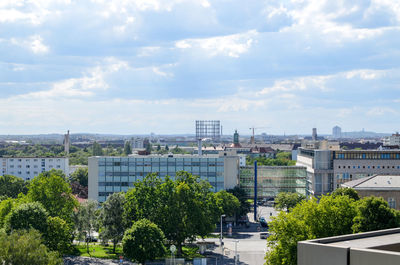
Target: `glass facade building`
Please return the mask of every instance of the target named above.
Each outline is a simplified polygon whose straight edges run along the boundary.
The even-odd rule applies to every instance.
[[[186,171],[194,175],[198,176],[203,180],[207,180],[212,186],[214,192],[219,191],[233,185],[228,182],[237,183],[235,180],[227,181],[227,176],[225,168],[227,160],[231,160],[233,169],[236,165],[236,170],[237,174],[229,177],[237,179],[238,171],[238,157],[220,156],[216,155],[212,156],[192,156],[188,155],[162,156],[141,156],[119,157],[91,157],[89,165],[89,197],[102,202],[106,200],[107,196],[115,192],[126,191],[133,186],[134,182],[141,180],[150,173],[157,173],[162,179],[167,175],[174,179],[177,171]]]
[[[306,167],[294,166],[257,166],[257,197],[258,199],[274,197],[281,192],[296,192],[303,195],[307,195],[307,180]],[[239,185],[246,191],[246,193],[250,199],[254,197],[254,167],[252,166],[240,167]]]

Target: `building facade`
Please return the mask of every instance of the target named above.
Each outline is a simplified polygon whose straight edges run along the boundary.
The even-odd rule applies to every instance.
[[[168,175],[173,179],[178,171],[186,171],[203,179],[209,181],[215,192],[220,190],[233,188],[238,184],[239,172],[239,157],[235,154],[227,152],[223,152],[218,155],[151,155],[145,156],[135,155],[127,157],[89,157],[89,199],[97,200],[103,203],[109,195],[115,192],[126,191],[133,186],[134,182],[141,180],[150,173],[157,173],[162,178]]]
[[[25,180],[30,180],[41,173],[46,171],[50,171],[51,169],[62,170],[65,175],[69,175],[69,159],[65,157],[15,157],[5,158],[1,158],[2,164],[1,169],[2,171],[2,175],[13,175],[24,179]]]
[[[372,176],[363,178],[347,182],[341,185],[341,187],[350,188],[355,189],[360,197],[366,197],[370,196],[381,197],[386,201],[387,201],[390,207],[397,210],[400,210],[400,175],[374,175]]]
[[[295,192],[307,196],[307,180],[306,167],[296,166],[257,166],[257,198],[259,199],[276,197],[277,194],[281,192]],[[244,189],[249,198],[254,198],[254,166],[240,167],[239,186]]]
[[[296,165],[307,167],[307,179],[309,183],[310,190],[310,194],[317,196],[331,192],[338,188],[343,183],[376,174],[385,175],[400,175],[400,150],[318,150],[299,148]]]
[[[338,139],[341,138],[342,134],[341,128],[342,127],[337,126],[333,127],[332,132],[332,136],[334,139]]]

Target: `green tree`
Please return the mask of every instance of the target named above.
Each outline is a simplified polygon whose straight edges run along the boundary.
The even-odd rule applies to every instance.
[[[93,156],[102,156],[103,154],[103,150],[100,144],[95,141],[93,144],[92,149]]]
[[[133,223],[131,228],[126,231],[122,241],[124,255],[129,258],[139,262],[144,265],[147,260],[152,260],[157,257],[161,257],[165,254],[166,250],[164,244],[164,235],[161,229],[155,224],[146,219],[142,219]]]
[[[72,232],[70,226],[62,219],[58,217],[47,217],[47,232],[43,235],[44,241],[46,245],[50,250],[57,251],[60,253],[67,253],[71,247],[72,239]]]
[[[289,213],[281,212],[273,221],[269,223],[271,236],[269,237],[267,242],[269,249],[266,255],[266,264],[271,265],[293,265],[297,264],[297,242],[301,240],[306,240],[352,233],[353,220],[356,215],[356,209],[357,205],[355,201],[347,196],[321,196],[319,203],[315,198],[308,201],[303,201],[295,206]]]
[[[45,234],[47,230],[47,218],[48,214],[42,205],[38,202],[34,202],[30,203],[25,203],[21,204],[11,211],[9,215],[6,217],[5,224],[6,229],[9,233],[10,231],[23,229],[28,230],[33,228],[37,230],[43,234]]]
[[[82,239],[82,235],[85,239],[92,237],[92,233],[97,225],[98,217],[97,211],[98,207],[98,202],[93,200],[88,200],[80,205],[78,208],[78,212],[76,213],[75,224],[75,228],[78,232],[78,237]],[[86,240],[87,246],[87,251],[89,254],[89,240]]]
[[[400,226],[400,216],[399,212],[395,210],[390,208],[388,204],[383,198],[372,197],[365,197],[359,201],[357,211],[357,215],[354,219],[353,231],[354,233],[371,231],[392,228]]]
[[[38,231],[34,230],[26,231],[22,230],[14,232],[8,235],[0,230],[0,264],[10,265],[13,264],[20,264],[49,265],[60,265],[64,263],[60,257],[59,259],[58,253],[49,251],[43,243],[42,245],[41,237]]]
[[[224,214],[227,216],[234,216],[240,208],[240,203],[238,199],[232,194],[224,190],[215,193],[214,195],[216,199],[216,203],[220,210],[220,214]]]
[[[102,205],[101,214],[100,214],[101,236],[104,238],[113,240],[113,252],[115,253],[116,244],[121,241],[125,230],[123,214],[124,215],[125,193],[112,193]]]
[[[86,187],[88,187],[88,168],[86,167],[81,167],[76,170],[70,175],[70,181],[73,182],[78,182],[81,186]]]
[[[182,254],[182,244],[187,239],[193,239],[197,236],[205,236],[215,229],[215,224],[218,220],[219,208],[217,207],[215,198],[211,192],[211,186],[208,182],[202,181],[188,173],[183,171],[176,173],[176,178],[173,180],[167,176],[164,181],[154,174],[147,175],[144,180],[136,182],[133,189],[129,190],[126,195],[125,213],[126,219],[128,224],[134,221],[145,218],[157,224],[162,230],[169,241],[177,245],[178,255]]]
[[[12,198],[17,198],[19,193],[21,193],[26,194],[27,190],[26,183],[23,179],[15,176],[9,175],[2,175],[4,176],[0,176],[0,196],[6,196]]]
[[[27,194],[27,199],[32,202],[36,201],[41,203],[47,211],[49,215],[53,217],[57,216],[63,219],[70,224],[72,223],[72,215],[73,211],[78,205],[77,201],[73,195],[70,186],[60,174],[55,171],[50,171],[48,172],[42,173],[31,181],[29,186],[29,190]]]
[[[6,217],[17,205],[18,204],[18,200],[16,199],[8,198],[6,199],[1,201],[0,204],[0,228],[2,228],[4,224]]]
[[[248,201],[247,194],[244,189],[238,186],[236,186],[232,189],[228,190],[227,191],[235,196],[239,200],[240,204],[240,208],[238,209],[237,216],[238,217],[246,215],[250,210],[251,205],[250,204]]]
[[[306,199],[307,198],[303,195],[297,193],[285,192],[281,192],[276,196],[275,201],[275,207],[277,210],[281,210],[285,209],[288,211],[302,201]]]
[[[358,195],[357,191],[351,188],[337,188],[332,194],[332,196],[336,197],[337,196],[348,196],[356,201],[360,199],[359,195]]]
[[[132,154],[132,150],[131,143],[130,141],[126,141],[124,147],[124,154],[127,156],[131,154]]]
[[[160,151],[161,149],[161,147],[159,143],[157,146],[157,151]]]
[[[169,148],[167,144],[165,147],[165,150],[169,151]]]

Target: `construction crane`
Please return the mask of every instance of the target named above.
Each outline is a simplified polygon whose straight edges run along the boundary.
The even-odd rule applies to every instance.
[[[255,130],[260,129],[271,128],[269,127],[254,127],[254,126],[248,129],[252,130],[252,135],[250,143],[251,141],[251,144],[255,144]]]

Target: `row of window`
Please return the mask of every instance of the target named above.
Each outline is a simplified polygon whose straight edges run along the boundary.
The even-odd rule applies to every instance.
[[[10,165],[10,168],[14,168],[16,166],[14,165]],[[17,165],[17,168],[22,168],[22,165]],[[37,168],[39,167],[38,165],[34,165],[33,168]],[[26,165],[26,168],[31,168],[31,167],[30,165]],[[56,165],[56,168],[61,168],[61,167],[60,165]],[[53,165],[50,165],[47,167],[52,168],[53,168]],[[41,166],[44,167],[44,165]]]
[[[381,152],[367,153],[349,152],[347,153],[336,153],[335,158],[336,159],[400,159],[400,154],[398,153],[379,153]]]
[[[15,159],[16,161],[21,162],[22,162],[23,159],[19,158],[21,159]],[[30,159],[25,159],[26,162],[30,162],[32,160]],[[38,159],[33,159],[34,162],[38,162],[40,160]],[[60,160],[62,159],[54,159],[55,160],[58,162],[62,161]],[[48,159],[49,162],[53,162],[53,159],[52,159]],[[12,162],[15,160],[12,158],[11,157],[10,162]],[[41,159],[42,162],[45,162],[45,159]],[[4,162],[7,159],[3,159]]]
[[[362,166],[358,165],[359,166],[352,165],[354,166],[342,166],[338,165],[337,168],[339,169],[343,168],[344,169],[348,168],[347,169],[353,168],[354,169],[358,168],[359,169],[361,168],[366,169],[364,168],[372,169],[370,168],[375,169],[375,168],[380,169],[380,168],[384,169],[386,168],[387,169],[400,169],[400,166],[381,166],[379,165],[375,167],[376,166],[364,166],[366,165]]]

